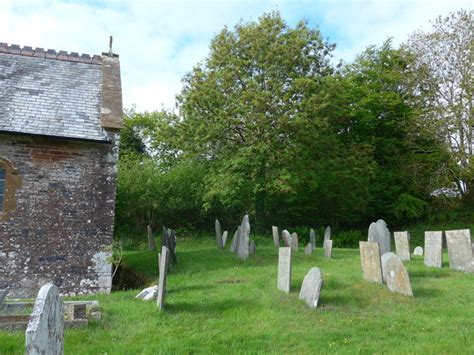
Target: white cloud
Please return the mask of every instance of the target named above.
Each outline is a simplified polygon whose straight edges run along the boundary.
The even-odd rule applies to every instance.
[[[337,57],[350,60],[369,44],[379,44],[390,36],[395,37],[395,43],[403,42],[408,34],[437,16],[463,7],[468,9],[471,1],[419,1],[415,2],[379,1],[326,2],[308,1],[280,1],[272,0],[256,2],[239,0],[227,1],[139,1],[135,0],[83,2],[37,1],[19,0],[13,1],[3,0],[0,4],[0,41],[11,43],[95,54],[107,50],[109,34],[114,36],[114,52],[119,53],[121,58],[122,78],[124,105],[129,108],[135,103],[140,111],[174,107],[174,96],[180,92],[182,76],[207,55],[210,39],[226,25],[232,27],[241,19],[254,20],[265,11],[280,9],[282,16],[292,22],[304,17],[313,25],[319,23],[323,34],[338,42]]]

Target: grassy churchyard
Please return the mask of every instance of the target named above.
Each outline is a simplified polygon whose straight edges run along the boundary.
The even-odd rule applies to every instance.
[[[385,285],[370,283],[362,279],[359,253],[358,249],[335,248],[331,259],[324,259],[320,239],[312,255],[305,255],[302,247],[293,256],[292,291],[288,295],[276,289],[278,250],[272,244],[271,238],[256,238],[257,252],[246,261],[240,261],[234,253],[216,249],[215,240],[178,240],[177,250],[179,262],[168,275],[166,304],[164,312],[159,312],[155,303],[133,299],[139,289],[87,297],[99,300],[102,310],[102,320],[80,329],[67,329],[65,333],[65,354],[80,354],[227,353],[292,353],[305,354],[331,352],[346,353],[474,353],[474,339],[471,334],[474,327],[474,275],[450,270],[445,250],[442,269],[427,268],[423,264],[423,257],[416,257],[405,263],[410,275],[414,298],[390,292]],[[322,270],[324,283],[318,308],[310,309],[298,297],[300,287],[307,270],[316,265]],[[157,253],[145,251],[127,251],[124,256],[125,263],[152,280],[157,278]],[[1,354],[24,354],[24,332],[0,332]]]

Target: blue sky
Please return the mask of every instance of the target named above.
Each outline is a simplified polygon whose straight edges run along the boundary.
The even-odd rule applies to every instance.
[[[110,1],[1,0],[0,5],[0,42],[10,43],[93,54],[99,54],[108,49],[108,35],[114,35],[114,51],[120,55],[121,62],[124,105],[128,108],[135,104],[138,110],[151,110],[174,107],[174,96],[180,92],[182,76],[207,55],[209,43],[213,36],[225,26],[232,27],[240,20],[247,21],[256,20],[262,13],[277,10],[291,26],[303,18],[313,27],[319,27],[323,36],[336,43],[335,60],[350,61],[367,46],[380,44],[389,37],[393,37],[394,45],[404,42],[411,33],[420,28],[428,31],[430,20],[461,8],[473,9],[473,0],[365,1],[316,1],[302,0],[286,1],[268,0],[264,1],[220,0],[195,1],[191,0],[159,1],[137,0]]]

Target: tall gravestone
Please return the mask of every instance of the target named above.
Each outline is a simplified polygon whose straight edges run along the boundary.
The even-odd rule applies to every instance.
[[[446,231],[446,236],[449,260],[450,268],[460,271],[466,271],[470,272],[474,271],[472,246],[471,242],[470,231],[469,229],[465,229],[461,230],[454,230]]]
[[[292,249],[289,247],[280,247],[279,250],[278,266],[277,287],[280,290],[289,293],[291,286],[292,261]]]
[[[272,226],[272,232],[274,245],[275,247],[279,247],[279,238],[278,227],[276,226]]]
[[[368,239],[369,242],[378,242],[380,245],[380,251],[381,255],[387,252],[391,252],[391,240],[390,233],[384,220],[381,219],[376,222],[374,222],[369,226]]]
[[[403,231],[401,232],[394,232],[395,248],[397,256],[402,260],[406,261],[410,260],[410,249],[409,247],[410,235],[408,231]]]
[[[26,354],[30,355],[45,354],[58,355],[64,353],[64,325],[63,304],[62,300],[59,296],[57,288],[54,284],[49,283],[41,287],[38,293],[34,306],[26,331]]]
[[[390,291],[403,294],[407,296],[413,296],[411,285],[408,273],[400,258],[391,252],[383,254],[381,259],[383,279]]]
[[[151,251],[156,251],[156,247],[155,240],[154,238],[152,229],[150,225],[147,225],[147,229],[148,245],[148,249]]]
[[[166,286],[167,276],[168,268],[167,270],[168,261],[170,253],[169,249],[165,246],[162,246],[160,265],[160,270],[158,286],[157,299],[157,306],[161,311],[164,307],[166,292]]]
[[[313,248],[316,248],[316,237],[315,232],[313,228],[311,228],[310,231],[310,243],[311,243]]]
[[[379,243],[375,242],[370,242],[360,241],[359,243],[361,262],[363,277],[365,280],[378,283],[383,283],[382,275],[381,260],[380,251],[380,247]]]
[[[239,236],[239,240],[237,250],[237,252],[239,259],[244,260],[248,259],[249,255],[250,233],[250,226],[249,219],[248,215],[245,215],[242,221]]]
[[[228,231],[224,231],[222,235],[222,244],[223,248],[225,247],[228,236]]]
[[[298,237],[297,233],[295,232],[291,234],[291,248],[294,250],[292,251],[297,251],[299,250]]]
[[[433,267],[440,268],[442,267],[442,231],[425,231],[424,242],[424,264],[429,267]]]
[[[327,240],[325,240],[323,245],[324,251],[324,257],[330,259],[332,256],[333,240],[329,239]]]
[[[282,233],[282,239],[286,247],[291,247],[292,245],[292,238],[290,234],[287,230],[283,230]]]
[[[304,300],[310,308],[315,308],[317,307],[323,282],[322,275],[320,269],[316,267],[312,267],[309,271],[304,278],[300,291],[299,298],[300,300]]]
[[[218,219],[216,219],[215,222],[215,226],[216,240],[217,246],[219,249],[223,249],[222,234],[221,227],[220,223]]]
[[[331,238],[331,227],[329,226],[327,226],[325,230],[324,237],[324,241],[332,239]]]
[[[240,227],[239,225],[235,233],[234,234],[232,241],[231,240],[230,252],[235,253],[237,252],[238,245],[240,232]]]

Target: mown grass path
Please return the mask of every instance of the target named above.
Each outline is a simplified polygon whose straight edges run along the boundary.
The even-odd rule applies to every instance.
[[[410,298],[392,293],[383,285],[372,284],[362,280],[358,249],[335,249],[331,260],[322,259],[323,252],[320,247],[310,256],[304,255],[302,247],[294,256],[292,290],[289,295],[276,290],[277,249],[270,246],[270,241],[257,241],[257,253],[246,262],[241,262],[230,252],[217,250],[212,241],[181,241],[178,246],[179,265],[173,268],[168,279],[168,291],[165,311],[160,313],[154,303],[135,300],[136,290],[97,296],[103,309],[103,320],[86,328],[66,331],[65,354],[99,354],[212,353],[266,353],[309,354],[330,352],[349,353],[474,353],[474,276],[449,270],[445,254],[443,269],[425,268],[421,256],[407,263],[415,298]],[[297,298],[304,274],[315,265],[323,271],[324,283],[319,308],[313,311]],[[151,277],[156,276],[156,252],[127,252],[125,260],[139,271]],[[0,332],[0,354],[24,352],[24,333]]]

